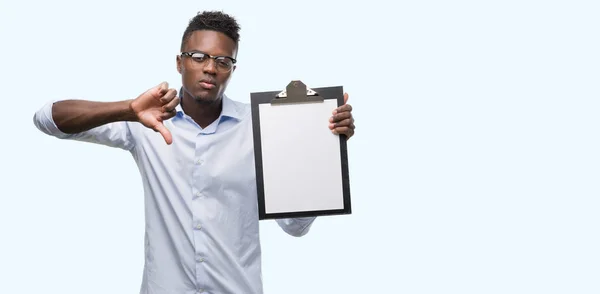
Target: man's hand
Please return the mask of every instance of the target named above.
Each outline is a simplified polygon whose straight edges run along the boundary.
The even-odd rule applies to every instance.
[[[150,89],[143,93],[131,102],[130,106],[137,118],[137,120],[145,126],[159,132],[164,138],[167,144],[172,144],[172,136],[169,130],[164,126],[163,121],[170,119],[176,115],[176,107],[180,102],[175,89],[168,89],[168,83],[164,82]]]
[[[334,134],[339,134],[347,136],[347,140],[348,139],[353,136],[355,128],[354,119],[351,113],[352,109],[351,105],[347,104],[348,94],[344,92],[344,105],[337,108],[333,111],[333,115],[328,122],[330,122],[329,127]]]

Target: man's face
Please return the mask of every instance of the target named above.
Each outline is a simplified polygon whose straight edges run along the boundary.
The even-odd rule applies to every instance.
[[[224,64],[231,61],[225,59],[221,61],[208,58],[204,60],[189,56],[177,56],[177,67],[178,71],[182,76],[182,80],[184,91],[199,102],[213,102],[218,100],[223,95],[232,74],[235,69],[235,65],[232,65],[230,70],[225,69]],[[195,52],[207,54],[211,56],[219,56],[235,58],[236,54],[236,45],[234,41],[223,33],[207,30],[202,30],[198,31],[194,31],[184,45],[182,52]]]

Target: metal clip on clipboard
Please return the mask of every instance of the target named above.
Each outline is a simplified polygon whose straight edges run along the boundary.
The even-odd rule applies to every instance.
[[[307,87],[302,81],[298,80],[293,80],[287,85],[286,89],[275,96],[271,101],[272,104],[294,103],[315,102],[323,102],[323,97],[321,96],[315,91]]]

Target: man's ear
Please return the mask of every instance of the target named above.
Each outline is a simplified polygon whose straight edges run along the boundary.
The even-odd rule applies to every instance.
[[[181,56],[178,55],[176,58],[176,62],[177,70],[181,75],[182,69],[182,61]]]

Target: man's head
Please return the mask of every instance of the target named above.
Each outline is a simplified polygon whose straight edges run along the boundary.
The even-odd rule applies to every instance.
[[[240,27],[234,18],[221,12],[213,11],[206,11],[198,14],[191,20],[183,35],[181,46],[181,53],[177,58],[177,70],[181,74],[184,91],[199,102],[214,102],[221,98],[235,68],[235,60],[237,53]]]

